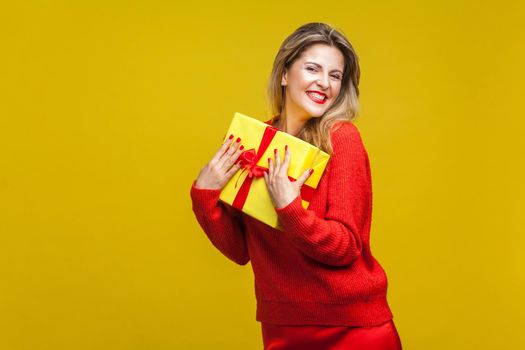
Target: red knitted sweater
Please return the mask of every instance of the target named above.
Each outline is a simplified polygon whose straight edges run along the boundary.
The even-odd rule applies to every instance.
[[[286,206],[276,210],[284,231],[277,230],[219,201],[220,190],[196,188],[193,181],[190,193],[196,218],[213,245],[227,257],[238,264],[245,265],[250,261],[253,268],[257,303],[256,321],[285,325],[316,325],[371,326],[385,322],[393,318],[387,299],[387,278],[386,273],[371,253],[369,241],[372,209],[372,189],[369,159],[356,126],[350,122],[339,122],[332,127],[331,138],[333,153],[322,176],[308,209],[302,208],[300,195]]]

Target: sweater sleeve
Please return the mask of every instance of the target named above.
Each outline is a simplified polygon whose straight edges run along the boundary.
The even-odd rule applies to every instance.
[[[362,243],[369,235],[371,221],[372,201],[371,175],[368,156],[356,126],[351,123],[343,123],[341,127],[332,133],[332,143],[333,153],[329,161],[330,165],[328,176],[327,211],[324,218],[318,217],[313,211],[302,208],[300,195],[285,207],[276,209],[280,221],[284,229],[283,234],[287,236],[296,247],[312,258],[327,265],[338,266],[351,265],[362,252]]]
[[[244,228],[240,216],[225,204],[219,201],[221,189],[203,189],[195,187],[196,180],[194,180],[191,187],[190,194],[192,201],[192,208],[197,220],[207,236],[212,243],[221,253],[234,262],[240,265],[246,265],[250,260],[247,247]]]

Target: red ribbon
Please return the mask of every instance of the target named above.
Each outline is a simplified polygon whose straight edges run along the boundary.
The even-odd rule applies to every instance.
[[[253,179],[263,177],[265,172],[267,173],[270,169],[257,165],[257,163],[268,148],[278,130],[271,126],[267,126],[260,142],[257,153],[254,148],[247,150],[242,153],[237,161],[243,169],[238,178],[235,187],[236,188],[241,175],[247,170],[249,171],[235,197],[232,206],[242,211],[242,209],[246,201]],[[301,198],[307,201],[310,201],[313,195],[315,189],[310,186],[304,184],[301,188]],[[288,177],[292,182],[297,180],[289,176]]]
[[[240,167],[244,169],[239,176],[240,177],[244,171],[249,170],[248,177],[252,177],[254,176],[257,178],[264,176],[264,172],[268,172],[268,168],[263,167],[256,164],[257,162],[256,158],[257,156],[254,148],[251,149],[245,151],[239,156],[239,160],[237,162],[242,166]]]

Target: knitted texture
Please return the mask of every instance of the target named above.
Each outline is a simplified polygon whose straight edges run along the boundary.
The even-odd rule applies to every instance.
[[[213,245],[229,259],[240,265],[246,265],[250,260],[254,275],[257,304],[256,321],[285,325],[318,325],[371,326],[380,324],[393,318],[387,299],[387,275],[370,251],[370,234],[372,210],[372,186],[369,159],[357,128],[352,122],[339,122],[330,130],[333,152],[307,210],[302,207],[300,195],[284,207],[276,209],[283,231],[275,229],[218,200],[221,190],[196,188],[193,180],[190,192],[193,210],[198,222]]]

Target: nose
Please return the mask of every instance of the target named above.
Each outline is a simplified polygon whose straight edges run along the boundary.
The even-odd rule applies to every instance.
[[[329,85],[329,77],[326,75],[322,75],[317,81],[317,83],[321,88],[326,89]]]

